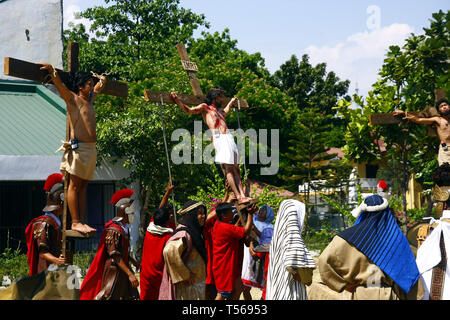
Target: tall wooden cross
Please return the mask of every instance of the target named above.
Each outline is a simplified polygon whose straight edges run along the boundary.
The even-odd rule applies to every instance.
[[[43,83],[49,83],[49,73],[45,70],[40,70],[42,65],[9,57],[5,57],[4,70],[4,74],[10,76]],[[64,198],[64,206],[62,226],[62,256],[71,259],[71,253],[67,246],[68,238],[70,243],[70,247],[73,248],[73,242],[75,238],[89,238],[97,234],[94,232],[85,234],[72,230],[67,230],[67,210],[68,212],[67,199],[68,187],[70,179],[70,175],[66,171],[64,179],[64,192],[66,196]],[[69,72],[77,72],[79,68],[79,47],[78,43],[68,41],[68,71],[64,71],[59,69],[55,69],[61,79],[67,79]],[[113,80],[108,80],[101,94],[110,95],[125,98],[128,96],[128,87],[126,83]],[[70,140],[70,115],[66,111],[66,141]]]

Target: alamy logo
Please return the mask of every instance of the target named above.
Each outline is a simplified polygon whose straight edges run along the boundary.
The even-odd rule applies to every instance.
[[[380,29],[381,23],[381,8],[376,5],[371,5],[367,7],[366,12],[366,13],[370,15],[366,21],[366,25],[369,30],[373,30]]]
[[[260,175],[274,175],[278,173],[279,165],[279,129],[270,129],[270,149],[268,143],[269,137],[269,130],[265,129],[251,129],[245,130],[240,129],[227,131],[234,137],[236,143],[239,155],[238,163],[242,164],[245,160],[245,149],[247,140],[249,148],[248,156],[249,158],[247,163],[252,164],[260,164],[265,165],[260,170]],[[214,164],[214,144],[211,139],[214,135],[209,129],[203,132],[202,127],[202,121],[194,121],[194,128],[193,141],[189,130],[182,128],[175,129],[172,133],[171,140],[173,142],[180,141],[173,148],[171,152],[171,161],[175,164]],[[207,146],[203,148],[204,142],[210,142]]]

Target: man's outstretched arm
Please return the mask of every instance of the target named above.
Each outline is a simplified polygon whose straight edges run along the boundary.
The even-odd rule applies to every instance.
[[[393,113],[394,116],[403,116],[403,119],[419,124],[430,125],[439,123],[439,117],[422,118],[408,113],[402,110],[395,110]]]
[[[173,92],[172,91],[170,95],[174,102],[180,106],[183,110],[184,111],[189,114],[195,114],[200,113],[202,112],[205,105],[206,104],[201,104],[195,107],[190,108],[183,103],[179,100],[177,95]]]
[[[42,65],[41,70],[47,70],[49,73],[53,83],[57,89],[60,95],[66,102],[66,103],[72,100],[74,95],[66,86],[62,81],[57,72],[51,64],[47,63],[37,63],[41,65]]]
[[[235,97],[233,98],[232,98],[225,108],[224,107],[223,111],[225,118],[229,113],[230,112],[232,107],[238,100],[239,99]]]
[[[102,75],[102,76],[97,77],[100,79],[94,87],[93,92],[94,94],[92,98],[92,102],[94,102],[94,101],[98,95],[99,94],[102,92],[106,85],[107,80],[105,76]]]

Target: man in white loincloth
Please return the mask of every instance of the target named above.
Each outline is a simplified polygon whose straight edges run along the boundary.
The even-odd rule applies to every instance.
[[[186,113],[191,114],[201,113],[204,121],[211,131],[213,138],[213,143],[215,150],[215,162],[224,165],[226,178],[229,184],[236,196],[237,200],[241,203],[247,202],[252,199],[246,196],[241,182],[239,166],[238,162],[239,156],[237,147],[233,137],[228,130],[225,120],[225,118],[229,113],[233,104],[237,101],[237,98],[233,98],[224,109],[221,109],[225,91],[219,87],[212,87],[207,95],[205,102],[195,107],[190,108],[180,101],[175,93],[171,93],[172,98]]]

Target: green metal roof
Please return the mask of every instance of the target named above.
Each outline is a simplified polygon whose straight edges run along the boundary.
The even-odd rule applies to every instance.
[[[0,80],[0,155],[59,155],[55,152],[61,144],[61,140],[65,140],[66,124],[66,105],[63,99],[40,83],[32,82],[5,80]]]

